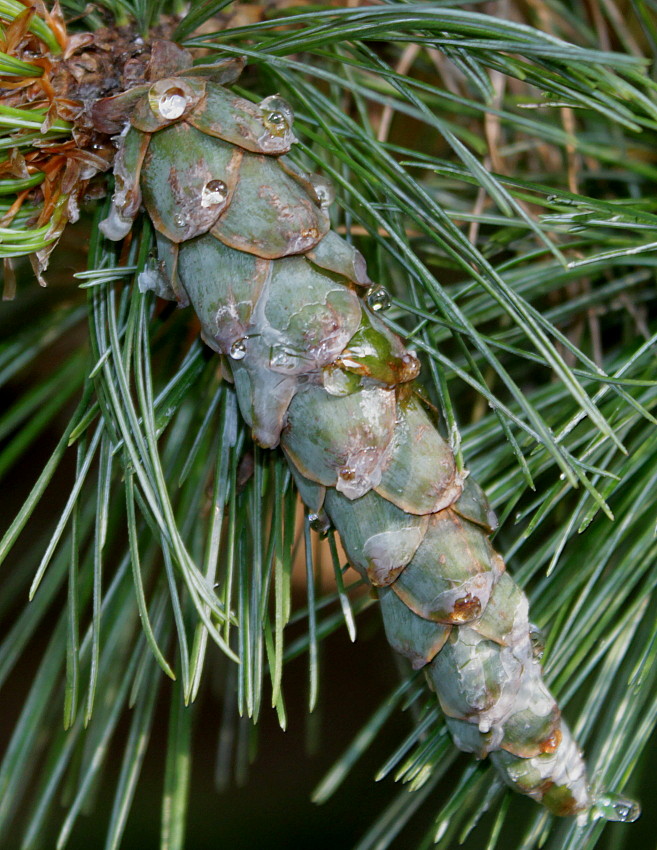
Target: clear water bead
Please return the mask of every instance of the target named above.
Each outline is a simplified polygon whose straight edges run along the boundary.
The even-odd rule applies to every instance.
[[[203,188],[201,194],[201,206],[206,208],[220,204],[224,202],[228,195],[228,187],[224,181],[218,179],[214,179],[207,182]]]
[[[593,816],[607,820],[628,823],[636,821],[639,817],[641,813],[641,809],[638,803],[631,799],[618,794],[608,793],[604,793],[597,797],[594,803],[593,810]]]
[[[347,373],[337,366],[329,365],[322,370],[322,380],[325,390],[331,395],[340,397],[352,394],[360,385],[360,378],[352,374]]]
[[[246,338],[244,337],[235,341],[231,346],[229,352],[230,357],[234,360],[242,360],[246,355],[247,351]]]
[[[262,112],[264,126],[271,135],[280,136],[284,136],[291,128],[293,123],[294,117],[293,111],[289,104],[284,99],[277,95],[271,95],[260,102],[259,106]]]
[[[149,99],[152,110],[163,118],[169,120],[173,120],[182,116],[186,109],[188,104],[188,100],[187,95],[183,88],[178,85],[172,84],[163,90],[156,84],[151,90]]]
[[[403,370],[400,371],[400,377],[404,377],[405,380],[411,380],[416,377],[420,373],[421,365],[417,353],[413,350],[409,350],[402,355]]]
[[[174,222],[176,226],[181,228],[186,226],[188,222],[187,216],[181,213],[176,213],[173,218]]]
[[[270,356],[269,363],[270,367],[276,371],[283,372],[292,372],[299,366],[299,356],[293,352],[281,347],[273,347],[270,352]]]
[[[315,174],[308,174],[308,180],[312,186],[318,203],[321,209],[326,209],[334,202],[336,195],[334,184],[328,178]]]
[[[545,638],[541,630],[535,624],[529,623],[529,637],[531,645],[533,657],[538,660],[542,659],[545,651]]]
[[[330,523],[327,516],[323,510],[318,513],[309,513],[308,518],[309,524],[312,529],[320,534],[325,535],[330,528]]]
[[[369,288],[367,292],[366,299],[369,306],[374,312],[379,312],[388,309],[391,304],[391,299],[389,294],[383,286],[376,285]]]

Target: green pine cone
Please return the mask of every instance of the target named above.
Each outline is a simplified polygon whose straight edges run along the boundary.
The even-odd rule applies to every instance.
[[[386,303],[385,292],[371,284],[361,254],[331,230],[326,210],[332,190],[321,178],[301,173],[285,156],[294,141],[291,108],[276,95],[255,105],[223,88],[238,76],[243,64],[234,58],[210,68],[191,68],[187,54],[168,49],[160,80],[97,104],[94,117],[100,129],[121,133],[115,166],[116,194],[103,233],[115,240],[127,235],[142,203],[157,230],[158,264],[141,275],[139,285],[196,310],[205,342],[227,359],[242,413],[259,445],[283,448],[303,499],[318,525],[330,521],[338,531],[353,567],[378,590],[386,633],[391,645],[425,673],[440,702],[456,745],[482,759],[490,753],[506,782],[561,815],[587,814],[594,805],[583,760],[545,684],[532,646],[527,601],[488,539],[496,521],[480,488],[456,469],[454,458],[413,389],[419,360],[375,315]]]

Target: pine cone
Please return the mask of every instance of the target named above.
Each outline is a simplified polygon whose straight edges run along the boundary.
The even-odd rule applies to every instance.
[[[528,618],[528,602],[488,539],[497,522],[482,491],[467,474],[458,471],[449,445],[443,440],[412,385],[419,371],[419,360],[377,316],[388,300],[385,291],[371,283],[361,254],[332,230],[326,212],[332,190],[322,178],[300,172],[286,156],[294,141],[292,109],[276,94],[255,105],[223,87],[238,78],[243,62],[233,58],[211,67],[192,67],[183,53],[169,50],[164,77],[97,104],[94,115],[99,130],[121,132],[115,166],[116,189],[111,214],[101,227],[110,239],[125,237],[143,203],[157,233],[158,263],[140,275],[140,286],[196,310],[205,342],[227,359],[242,413],[259,445],[282,448],[315,527],[335,526],[353,567],[378,591],[388,642],[424,674],[439,700],[456,745],[481,759],[490,754],[506,782],[561,815],[584,815],[594,806],[582,757],[543,680]]]

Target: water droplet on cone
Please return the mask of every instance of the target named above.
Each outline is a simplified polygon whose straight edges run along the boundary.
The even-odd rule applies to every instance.
[[[264,126],[271,135],[278,136],[284,136],[292,127],[294,116],[293,111],[289,104],[284,99],[277,95],[273,95],[264,99],[259,105],[262,112]]]
[[[174,120],[182,116],[188,105],[188,99],[187,94],[181,86],[173,82],[159,81],[151,87],[149,94],[149,100],[151,108],[155,114],[159,114],[163,118],[167,120]]]
[[[326,534],[330,527],[330,522],[323,510],[319,513],[312,513],[308,514],[308,519],[310,527],[315,531],[321,534]]]
[[[400,372],[400,379],[407,381],[416,378],[420,372],[421,366],[417,353],[413,350],[409,350],[402,355],[403,368]]]
[[[338,367],[333,365],[329,365],[322,370],[322,380],[324,388],[330,395],[339,396],[345,396],[354,392],[360,385],[360,379],[350,374],[348,374]]]
[[[224,181],[218,179],[214,179],[207,182],[203,188],[201,194],[201,205],[205,208],[217,205],[223,203],[226,199],[228,195],[228,187]]]
[[[315,174],[308,174],[308,180],[312,186],[318,203],[321,209],[326,209],[334,202],[336,195],[334,184],[328,178]]]
[[[378,285],[368,288],[366,299],[369,306],[374,312],[379,312],[387,309],[390,307],[391,303],[390,295],[383,286]]]
[[[270,367],[276,371],[283,372],[287,372],[292,371],[298,367],[299,363],[299,357],[293,352],[281,347],[276,347],[271,349],[269,363]]]
[[[545,638],[542,632],[538,627],[531,623],[529,625],[529,637],[532,649],[532,654],[535,659],[539,660],[543,657],[545,649]]]
[[[247,351],[246,338],[244,337],[235,341],[231,346],[229,352],[229,356],[234,360],[242,360],[246,355]]]

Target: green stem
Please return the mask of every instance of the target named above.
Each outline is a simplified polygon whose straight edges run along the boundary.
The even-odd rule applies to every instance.
[[[13,56],[0,51],[0,74],[5,76],[26,77],[39,77],[43,75],[43,68],[23,61]]]
[[[0,108],[0,126],[8,127],[13,130],[22,128],[40,130],[46,117],[46,110],[26,110],[2,105]],[[67,133],[71,131],[72,125],[68,122],[57,119],[43,135],[58,133]],[[3,1],[0,0],[0,7]]]
[[[29,30],[39,37],[49,48],[52,54],[56,55],[61,53],[61,48],[53,32],[43,19],[35,16],[30,23]],[[12,20],[26,11],[26,7],[21,3],[14,0],[0,0],[0,17]]]

